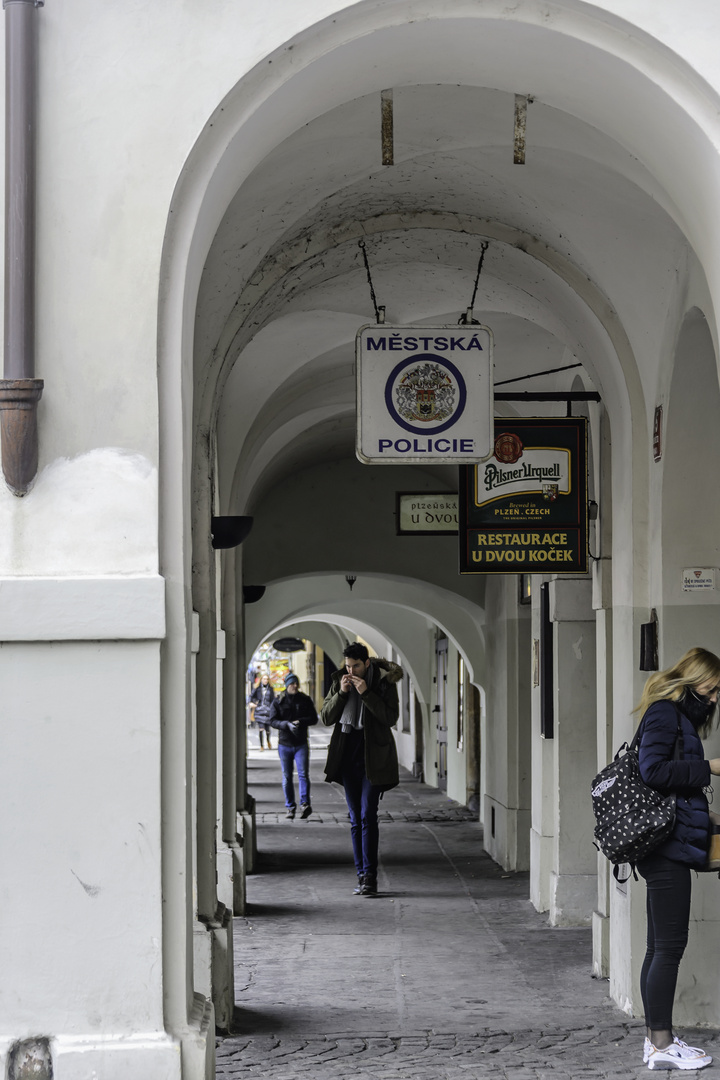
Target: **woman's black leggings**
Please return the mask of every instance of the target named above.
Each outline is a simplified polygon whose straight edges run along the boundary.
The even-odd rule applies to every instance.
[[[672,1029],[672,1013],[679,965],[688,941],[691,889],[691,871],[689,866],[657,854],[651,854],[638,863],[637,869],[647,884],[647,948],[640,979],[646,1026],[655,1031]]]

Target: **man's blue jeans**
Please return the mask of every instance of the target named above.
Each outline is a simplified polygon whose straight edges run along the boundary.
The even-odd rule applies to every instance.
[[[310,805],[310,782],[308,773],[309,761],[309,747],[307,743],[297,746],[277,745],[282,769],[282,785],[287,809],[296,808],[294,783],[294,766],[297,767],[299,786],[300,801],[301,805]]]
[[[342,778],[351,824],[351,834],[355,864],[358,875],[363,874],[377,878],[379,833],[378,818],[378,807],[382,788],[370,783],[362,766],[350,766],[344,770]]]

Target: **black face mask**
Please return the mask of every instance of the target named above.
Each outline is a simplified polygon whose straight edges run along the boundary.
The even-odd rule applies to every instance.
[[[716,706],[714,702],[696,692],[688,686],[678,704],[682,711],[696,729],[706,723]]]

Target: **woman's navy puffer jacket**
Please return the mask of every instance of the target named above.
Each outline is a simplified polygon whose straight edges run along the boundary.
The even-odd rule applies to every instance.
[[[640,773],[646,784],[667,793],[675,792],[677,797],[677,810],[675,824],[669,837],[655,850],[659,854],[698,869],[704,867],[708,842],[709,822],[708,803],[703,789],[709,784],[711,776],[709,762],[705,760],[703,746],[695,728],[678,706],[671,702],[661,701],[652,704],[645,713],[639,751]],[[675,761],[673,757],[678,725],[680,716],[684,743],[682,759]]]

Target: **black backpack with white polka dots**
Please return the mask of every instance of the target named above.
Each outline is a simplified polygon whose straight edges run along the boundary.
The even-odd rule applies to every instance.
[[[674,793],[666,794],[645,784],[640,774],[639,763],[639,746],[642,729],[642,723],[630,745],[623,743],[612,761],[592,781],[592,802],[596,823],[594,833],[596,847],[614,864],[613,875],[621,883],[627,881],[630,875],[620,879],[618,866],[629,865],[636,879],[635,864],[648,854],[670,834],[674,825],[676,810],[676,797]],[[678,760],[682,757],[683,743],[679,716],[678,729],[673,758]]]

